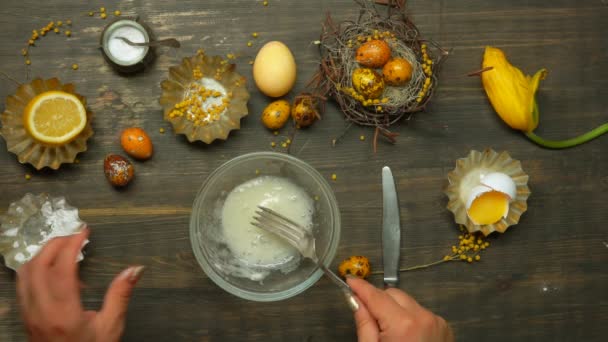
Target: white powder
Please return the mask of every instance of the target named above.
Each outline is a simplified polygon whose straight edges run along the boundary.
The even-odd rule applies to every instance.
[[[32,255],[36,255],[41,248],[41,246],[37,245],[29,245],[26,247],[26,251]]]
[[[111,55],[118,60],[126,64],[133,64],[139,62],[143,57],[146,51],[146,47],[140,46],[132,46],[121,40],[116,37],[123,37],[135,43],[141,43],[145,42],[145,37],[143,32],[134,27],[125,25],[114,30],[111,34],[108,40],[107,47],[108,50]]]
[[[14,258],[15,260],[20,263],[26,263],[24,262],[28,260],[31,258],[26,258],[24,254],[20,252],[14,256]]]
[[[40,233],[40,240],[35,244],[30,244],[25,247],[26,255],[20,252],[15,255],[15,262],[24,263],[32,259],[48,241],[56,237],[68,236],[78,232],[83,224],[78,215],[78,210],[74,208],[65,209],[66,204],[65,199],[61,199],[54,202],[56,209],[50,201],[44,202],[40,209],[40,217],[30,224],[35,225],[34,229],[39,229]],[[78,260],[82,260],[83,257],[81,253]],[[87,240],[85,244],[89,242]]]
[[[3,235],[12,237],[16,236],[19,229],[18,226],[17,228],[13,228],[6,230],[3,234]]]
[[[60,209],[54,210],[50,202],[45,202],[40,209],[45,220],[45,224],[51,228],[51,233],[47,236],[45,241],[54,237],[70,235],[74,233],[82,224],[80,220],[76,209]],[[64,203],[55,203],[63,207]],[[45,233],[43,230],[41,234]],[[65,200],[61,201],[65,203]]]

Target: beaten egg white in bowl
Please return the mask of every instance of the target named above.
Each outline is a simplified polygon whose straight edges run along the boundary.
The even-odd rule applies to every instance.
[[[253,214],[258,205],[263,205],[280,213],[310,230],[315,238],[317,255],[322,263],[329,266],[336,252],[340,235],[340,215],[336,200],[330,187],[320,174],[312,167],[299,159],[282,153],[258,152],[237,157],[227,162],[214,171],[204,183],[195,200],[190,222],[190,238],[195,257],[208,277],[221,288],[236,296],[253,301],[276,301],[291,297],[304,291],[315,283],[322,275],[320,268],[308,259],[303,259],[295,249],[279,238],[252,225]]]

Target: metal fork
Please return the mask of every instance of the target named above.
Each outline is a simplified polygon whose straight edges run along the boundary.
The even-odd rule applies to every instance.
[[[258,206],[259,210],[256,210],[256,214],[253,218],[251,224],[263,230],[276,235],[297,249],[305,258],[309,258],[321,268],[326,276],[336,284],[342,291],[350,308],[355,311],[360,307],[355,299],[353,292],[349,285],[318,260],[315,249],[315,240],[311,233],[303,227],[273,210],[262,206]]]

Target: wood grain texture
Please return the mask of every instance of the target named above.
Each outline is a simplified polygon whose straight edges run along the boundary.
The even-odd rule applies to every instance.
[[[530,176],[531,199],[520,224],[503,235],[490,238],[492,245],[478,264],[451,263],[402,275],[401,286],[424,305],[448,319],[461,341],[603,341],[608,334],[608,230],[608,136],[576,148],[559,152],[540,149],[502,123],[488,104],[478,78],[464,76],[479,67],[484,46],[490,44],[503,48],[513,63],[529,74],[544,66],[550,71],[537,96],[541,114],[538,133],[547,138],[567,138],[583,132],[608,120],[608,9],[606,1],[479,0],[439,1],[408,1],[408,8],[423,34],[452,50],[440,76],[440,86],[428,110],[395,128],[401,135],[395,146],[381,143],[375,156],[371,149],[371,131],[353,126],[334,149],[330,143],[346,126],[335,104],[330,104],[322,121],[297,135],[291,152],[315,167],[325,176],[339,175],[332,184],[341,208],[344,234],[334,264],[354,253],[368,255],[377,271],[381,269],[381,166],[390,165],[397,181],[403,226],[402,266],[431,262],[443,256],[458,236],[442,190],[457,158],[466,156],[470,149],[508,150]],[[37,171],[18,163],[0,138],[0,213],[27,192],[65,195],[93,229],[87,257],[81,267],[86,308],[99,308],[106,287],[112,277],[127,265],[142,264],[148,268],[132,298],[124,341],[347,341],[356,339],[352,318],[334,285],[324,278],[300,296],[275,304],[246,302],[221,290],[206,277],[193,257],[188,236],[189,211],[198,188],[213,169],[231,158],[248,152],[270,150],[270,142],[279,140],[259,124],[259,114],[269,101],[249,82],[251,114],[227,141],[206,146],[173,136],[158,105],[159,85],[170,67],[203,46],[210,54],[238,53],[238,70],[250,79],[249,61],[264,42],[281,39],[293,50],[299,69],[295,92],[300,91],[319,65],[315,41],[326,11],[331,11],[337,21],[356,17],[358,10],[352,0],[271,1],[267,8],[259,1],[69,1],[4,0],[0,6],[0,70],[23,83],[27,72],[19,51],[33,30],[52,20],[73,19],[73,38],[47,36],[32,51],[31,75],[74,82],[95,112],[95,134],[78,165],[68,165],[57,171]],[[85,15],[103,4],[109,11],[120,9],[124,15],[140,15],[160,38],[175,37],[182,41],[182,49],[161,55],[149,71],[130,77],[117,76],[104,62],[96,46],[105,21]],[[127,191],[116,191],[105,181],[101,164],[106,153],[121,152],[118,135],[122,128],[138,125],[147,130],[156,146],[153,159],[136,165],[136,180]],[[14,292],[15,274],[4,268],[0,269],[0,341],[24,341]],[[2,77],[0,92],[2,98],[15,92],[15,83]],[[260,32],[253,48],[246,47],[252,32]],[[380,274],[370,280],[380,286]],[[79,63],[80,69],[73,72],[71,63]],[[30,182],[24,179],[25,172],[33,174]]]

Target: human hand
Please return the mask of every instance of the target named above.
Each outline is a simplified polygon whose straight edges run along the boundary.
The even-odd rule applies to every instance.
[[[421,306],[411,297],[399,289],[390,288],[383,291],[361,279],[348,277],[347,281],[356,295],[360,308],[354,313],[357,328],[358,342],[385,341],[447,342],[454,341],[453,333],[444,319],[434,314]]]
[[[20,267],[17,273],[17,293],[29,341],[67,342],[76,341],[80,342],[97,341],[119,341],[124,329],[124,323],[129,299],[133,288],[142,274],[143,266],[135,266],[125,269],[114,279],[105,296],[101,311],[84,311],[81,301],[77,257],[90,231],[86,228],[80,234],[52,239],[32,260]]]

